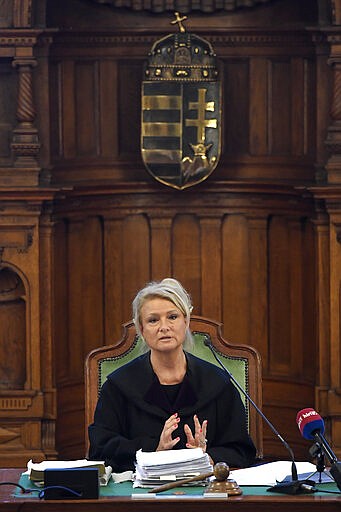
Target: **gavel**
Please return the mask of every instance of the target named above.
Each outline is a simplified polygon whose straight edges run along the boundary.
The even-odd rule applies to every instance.
[[[149,490],[148,493],[156,493],[172,489],[183,485],[189,483],[197,481],[201,481],[206,479],[212,476],[215,476],[216,480],[220,482],[226,481],[230,473],[228,464],[221,462],[214,464],[213,471],[201,474],[195,476],[180,480],[172,482],[167,483]]]

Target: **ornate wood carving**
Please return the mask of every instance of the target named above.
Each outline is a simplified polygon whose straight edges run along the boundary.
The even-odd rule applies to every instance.
[[[124,7],[129,9],[138,11],[147,10],[157,13],[164,12],[171,10],[176,11],[180,11],[184,13],[188,13],[194,11],[200,11],[204,13],[210,13],[223,10],[230,11],[234,11],[241,8],[254,7],[259,4],[265,4],[274,0],[225,0],[218,5],[214,0],[202,0],[198,1],[190,0],[182,0],[178,1],[172,0],[166,2],[162,4],[157,0],[152,0],[147,4],[142,0],[92,0],[95,2],[101,4],[110,4],[114,7]]]
[[[37,65],[35,60],[27,59],[15,59],[12,64],[18,68],[19,80],[17,114],[18,125],[13,132],[13,139],[11,144],[12,150],[15,156],[15,160],[14,165],[20,167],[37,168],[38,164],[37,158],[39,153],[40,145],[38,137],[38,130],[34,127],[34,122],[36,114],[33,103],[32,82],[32,68]]]

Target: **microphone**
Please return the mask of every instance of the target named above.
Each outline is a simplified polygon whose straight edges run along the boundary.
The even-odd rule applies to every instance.
[[[205,337],[204,343],[210,350],[218,363],[223,370],[228,376],[237,389],[244,395],[247,400],[255,409],[272,431],[285,447],[289,453],[292,462],[291,469],[292,482],[280,482],[266,490],[272,492],[276,492],[286,494],[296,494],[311,493],[315,492],[314,486],[315,482],[308,480],[299,481],[298,478],[297,469],[293,451],[289,445],[276,429],[270,421],[256,404],[249,395],[242,387],[231,373],[225,366],[217,355],[210,339]]]
[[[338,487],[341,491],[341,463],[338,459],[324,436],[325,426],[323,419],[313,408],[305,408],[298,412],[296,418],[296,422],[303,438],[310,440],[314,440],[322,452],[329,460],[331,464],[330,472]]]

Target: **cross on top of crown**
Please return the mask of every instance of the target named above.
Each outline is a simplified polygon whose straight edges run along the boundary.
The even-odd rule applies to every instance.
[[[187,19],[187,16],[180,16],[182,15],[178,12],[176,12],[174,13],[175,17],[175,20],[171,21],[171,24],[178,24],[179,30],[179,31],[183,33],[187,31],[186,30],[182,23],[184,21]]]

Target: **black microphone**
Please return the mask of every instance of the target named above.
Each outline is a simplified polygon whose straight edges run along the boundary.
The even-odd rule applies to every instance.
[[[304,438],[310,440],[314,440],[319,448],[325,456],[329,459],[331,466],[329,471],[336,483],[339,489],[341,490],[341,463],[338,459],[324,436],[325,426],[322,418],[313,408],[305,408],[297,413],[296,422],[301,433]]]
[[[218,363],[238,390],[241,391],[247,400],[255,409],[258,413],[289,452],[292,463],[291,472],[292,482],[280,482],[266,490],[266,491],[288,494],[296,494],[311,493],[315,492],[314,485],[315,487],[315,482],[310,480],[298,480],[297,468],[296,465],[293,451],[289,445],[284,439],[265,415],[248,394],[242,387],[227,368],[224,365],[216,353],[210,339],[205,337],[204,343],[210,350]]]

